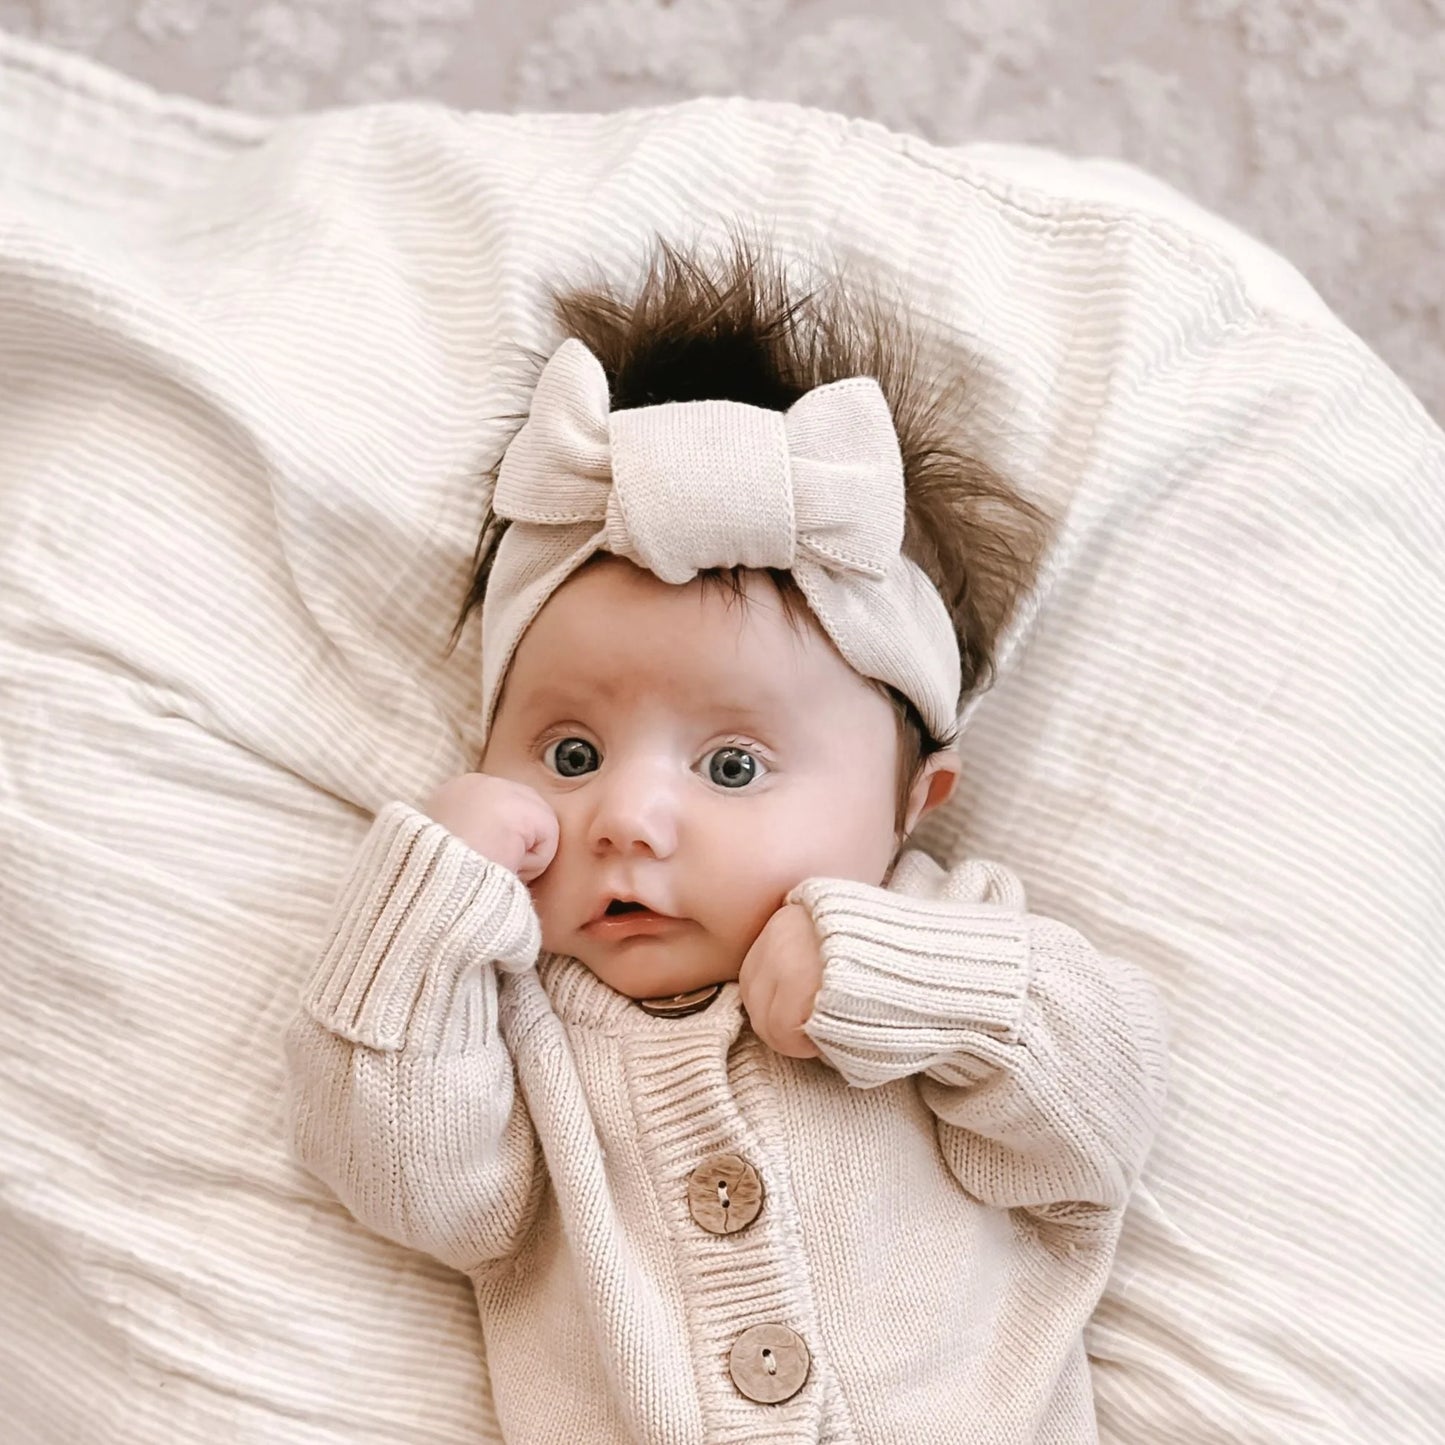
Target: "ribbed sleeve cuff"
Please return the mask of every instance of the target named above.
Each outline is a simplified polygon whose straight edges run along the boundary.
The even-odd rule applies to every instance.
[[[359,849],[334,906],[323,951],[303,996],[304,1006],[321,1023],[339,1036],[378,1050],[400,1050],[411,1036],[457,1037],[457,985],[469,965],[490,961],[512,972],[533,966],[540,950],[540,925],[526,885],[510,870],[479,855],[442,826],[402,801],[383,806]]]
[[[948,1057],[969,1052],[970,1041],[1005,1045],[1016,1040],[1029,984],[1029,928],[1026,916],[996,908],[904,895],[850,880],[812,878],[796,886],[786,899],[807,909],[817,931],[824,964],[823,981],[805,1030],[829,1062],[855,1087],[873,1087],[920,1072]]]

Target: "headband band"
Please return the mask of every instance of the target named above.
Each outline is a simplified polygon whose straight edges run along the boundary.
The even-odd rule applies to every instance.
[[[708,567],[780,568],[791,571],[820,624],[855,671],[893,685],[912,701],[935,736],[946,735],[955,722],[961,676],[956,637],[945,605],[925,573],[901,554],[905,517],[902,461],[892,417],[881,389],[872,377],[852,377],[812,389],[785,412],[729,401],[671,403],[612,411],[605,369],[584,343],[570,338],[557,349],[540,374],[529,416],[502,458],[492,502],[494,514],[511,522],[498,545],[483,607],[484,731],[489,734],[503,679],[520,638],[555,589],[599,549],[631,560],[670,584],[683,584]]]

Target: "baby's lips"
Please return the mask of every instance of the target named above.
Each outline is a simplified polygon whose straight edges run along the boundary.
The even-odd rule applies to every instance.
[[[621,916],[631,912],[645,911],[660,918],[679,918],[655,905],[646,898],[639,897],[630,889],[619,886],[616,890],[602,894],[595,902],[592,909],[583,926],[593,923],[606,916]],[[638,907],[623,909],[613,909],[615,903],[634,904]]]

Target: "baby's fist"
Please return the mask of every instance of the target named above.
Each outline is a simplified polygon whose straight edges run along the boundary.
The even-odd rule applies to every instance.
[[[755,1034],[778,1053],[797,1058],[818,1057],[820,1051],[802,1029],[811,1014],[823,977],[823,960],[815,929],[808,911],[801,904],[785,904],[771,916],[743,960],[738,979],[741,998]]]
[[[419,809],[482,856],[513,871],[525,883],[530,883],[550,865],[557,851],[559,836],[558,819],[549,804],[529,785],[482,773],[469,773],[444,782],[425,801]]]

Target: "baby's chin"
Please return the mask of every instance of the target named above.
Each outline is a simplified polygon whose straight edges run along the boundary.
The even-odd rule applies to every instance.
[[[660,937],[637,936],[624,942],[589,946],[575,952],[575,956],[596,976],[617,992],[634,999],[668,998],[711,985],[737,979],[742,957],[729,957],[720,949],[690,949]]]

